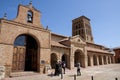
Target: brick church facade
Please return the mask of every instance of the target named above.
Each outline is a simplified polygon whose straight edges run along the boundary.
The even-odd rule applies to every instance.
[[[57,34],[53,33],[49,30],[46,27],[46,29],[41,25],[40,21],[41,15],[40,11],[39,11],[33,7],[31,3],[27,6],[21,5],[18,6],[18,12],[17,17],[13,20],[7,20],[6,17],[0,19],[0,65],[5,66],[6,71],[6,76],[9,76],[12,72],[27,71],[33,71],[41,73],[47,72],[47,68],[49,67],[54,68],[57,61],[65,61],[67,69],[73,69],[78,62],[81,63],[81,67],[96,66],[114,63],[114,55],[110,50],[110,49],[98,44],[94,44],[94,39],[92,35],[91,27],[90,23],[90,19],[84,16],[82,16],[73,20],[72,21],[72,36],[70,37]]]

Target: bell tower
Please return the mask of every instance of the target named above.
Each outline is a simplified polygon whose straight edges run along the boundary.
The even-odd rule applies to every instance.
[[[25,5],[25,6],[20,4],[18,8],[18,11],[16,19],[14,21],[22,23],[31,25],[42,28],[42,26],[40,22],[41,15],[40,11],[39,11],[33,7],[32,2],[30,2],[29,5]]]
[[[86,18],[88,17],[82,16],[73,20],[72,21],[72,36],[79,35],[87,42],[89,42],[93,43],[93,41],[94,43],[91,29],[90,20],[91,19]]]

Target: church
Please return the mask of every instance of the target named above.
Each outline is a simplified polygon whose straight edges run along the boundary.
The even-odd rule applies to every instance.
[[[114,63],[114,55],[112,51],[108,48],[104,46],[94,43],[94,40],[90,23],[90,19],[85,16],[81,16],[77,18],[72,20],[72,34],[70,37],[54,33],[51,32],[48,28],[44,28],[41,24],[40,20],[41,16],[41,12],[35,8],[33,7],[32,3],[29,3],[29,5],[21,5],[21,3],[18,7],[17,17],[13,20],[7,20],[6,16],[5,14],[3,18],[0,18],[0,65],[5,67],[5,75],[9,77],[11,73],[15,72],[28,71],[32,71],[40,73],[47,73],[47,70],[51,68],[54,69],[57,61],[64,61],[66,64],[66,68],[70,69],[70,70],[77,66],[75,65],[80,62],[81,66],[81,67],[85,68],[89,66],[95,66],[106,65]]]

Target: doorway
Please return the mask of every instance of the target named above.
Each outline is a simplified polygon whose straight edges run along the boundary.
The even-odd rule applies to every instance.
[[[52,53],[51,56],[51,68],[54,69],[55,69],[55,66],[58,60],[57,57],[58,56],[54,53]]]
[[[21,35],[17,37],[14,43],[14,50],[13,57],[12,66],[12,70],[13,72],[24,71],[39,71],[37,70],[38,64],[37,66],[38,60],[38,46],[37,42],[32,36],[28,35]]]

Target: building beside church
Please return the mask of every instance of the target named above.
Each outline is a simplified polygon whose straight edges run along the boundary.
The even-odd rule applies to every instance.
[[[72,21],[72,36],[70,37],[54,33],[53,33],[49,30],[44,28],[41,24],[40,20],[41,16],[41,12],[33,7],[31,3],[30,4],[25,6],[20,4],[18,7],[18,11],[17,16],[14,20],[7,20],[5,15],[4,18],[0,18],[0,65],[5,66],[6,70],[6,76],[11,76],[9,75],[13,72],[26,71],[33,71],[42,73],[46,72],[46,68],[51,65],[51,69],[55,67],[55,64],[58,60],[63,61],[66,63],[66,67],[69,69],[73,69],[76,65],[77,63],[81,63],[81,67],[87,68],[85,67],[92,66],[96,66],[109,64],[114,63],[114,55],[110,50],[110,49],[98,44],[95,44],[90,23],[90,19],[84,16],[79,17],[73,20]]]
[[[113,48],[113,49],[115,53],[115,61],[116,63],[120,63],[120,47],[115,47],[117,48]]]

